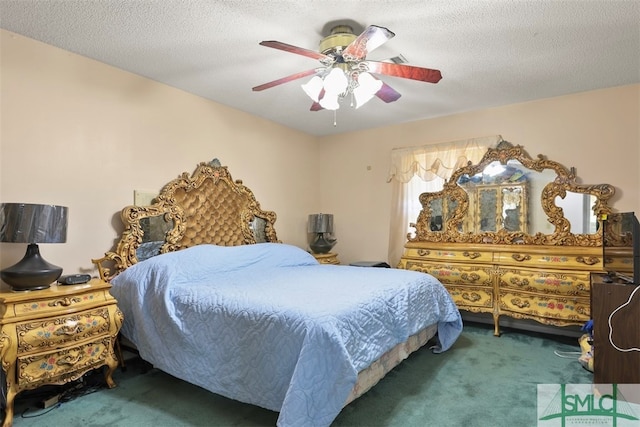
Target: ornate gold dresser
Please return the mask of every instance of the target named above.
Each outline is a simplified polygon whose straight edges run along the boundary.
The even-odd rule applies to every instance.
[[[99,280],[93,280],[86,284],[63,286],[52,285],[49,289],[20,293],[4,288],[0,289],[0,357],[6,380],[6,394],[4,427],[12,425],[14,398],[19,392],[39,387],[46,384],[63,384],[77,379],[90,370],[107,365],[105,376],[107,385],[111,388],[115,386],[111,376],[118,364],[114,351],[114,343],[123,321],[123,316],[109,292],[111,285]]]
[[[415,224],[415,235],[410,234],[398,267],[432,274],[444,284],[461,310],[492,313],[495,335],[500,335],[499,320],[502,315],[520,319],[531,319],[554,326],[581,325],[590,319],[590,273],[603,271],[601,218],[612,211],[607,204],[615,189],[607,184],[589,186],[578,184],[574,171],[541,156],[534,160],[520,147],[504,142],[494,149],[489,149],[479,164],[466,166],[454,172],[442,191],[422,194],[420,200],[423,208]]]

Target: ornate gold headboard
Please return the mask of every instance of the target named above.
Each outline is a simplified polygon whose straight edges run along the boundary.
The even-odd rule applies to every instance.
[[[101,279],[107,281],[130,266],[140,261],[159,254],[175,251],[201,244],[214,244],[224,246],[233,246],[263,242],[279,242],[274,227],[276,216],[274,212],[262,210],[252,191],[242,184],[241,180],[233,180],[227,168],[216,159],[208,163],[200,163],[191,175],[186,172],[164,186],[154,204],[147,206],[127,206],[120,212],[125,228],[113,252],[107,252],[103,258],[91,260],[97,265]]]

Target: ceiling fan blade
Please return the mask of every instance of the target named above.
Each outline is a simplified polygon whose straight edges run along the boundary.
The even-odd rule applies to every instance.
[[[410,79],[432,83],[436,83],[441,80],[442,76],[439,70],[417,67],[408,65],[373,61],[368,61],[361,61],[367,65],[370,72],[375,73]]]
[[[383,44],[388,40],[395,36],[395,34],[386,28],[374,25],[369,26],[354,40],[343,50],[342,55],[346,60],[351,61],[364,59],[367,55],[367,54]]]
[[[322,61],[329,61],[333,62],[333,58],[318,52],[303,48],[276,41],[263,41],[259,43],[260,45],[277,49],[296,54],[301,55]]]
[[[313,102],[312,107],[311,105],[310,111],[319,111],[325,109],[318,103],[320,102]]]
[[[383,101],[387,103],[393,102],[397,100],[401,97],[401,94],[387,84],[383,82],[381,89],[374,95]]]
[[[253,91],[260,91],[282,84],[299,79],[309,76],[317,74],[318,69],[313,69],[304,71],[291,75],[269,82],[252,88]]]

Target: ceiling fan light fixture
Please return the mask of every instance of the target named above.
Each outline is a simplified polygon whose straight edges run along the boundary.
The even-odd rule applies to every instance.
[[[336,67],[331,70],[325,77],[323,86],[325,90],[328,94],[334,94],[338,95],[342,94],[346,92],[349,84],[349,80],[342,69]]]
[[[314,102],[318,102],[324,85],[322,78],[318,76],[314,76],[311,80],[301,86],[305,92]]]
[[[353,94],[356,102],[356,109],[359,108],[373,98],[376,94],[382,87],[383,83],[379,80],[375,78],[369,73],[363,72],[358,75],[358,86],[353,90]]]
[[[442,77],[439,70],[407,65],[404,65],[405,59],[400,55],[386,62],[367,59],[367,55],[396,35],[387,28],[375,25],[369,25],[357,37],[354,33],[353,21],[343,22],[333,22],[324,27],[332,29],[330,34],[322,39],[319,52],[273,40],[261,41],[260,45],[319,60],[323,67],[296,73],[252,88],[253,91],[260,91],[295,80],[307,77],[313,78],[301,87],[313,101],[310,111],[319,111],[324,109],[337,110],[341,101],[350,94],[352,107],[359,108],[375,96],[386,103],[394,102],[400,98],[401,94],[373,75],[386,75],[436,84]]]
[[[326,93],[319,102],[320,106],[327,110],[336,110],[340,108],[339,101],[339,93]]]

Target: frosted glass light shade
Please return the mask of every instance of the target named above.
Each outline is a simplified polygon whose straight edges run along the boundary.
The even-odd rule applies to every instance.
[[[329,73],[324,79],[324,87],[325,91],[329,93],[338,95],[344,93],[348,86],[348,79],[344,72],[339,68],[333,68]]]
[[[318,76],[314,76],[310,81],[305,84],[301,85],[306,94],[315,102],[318,102],[320,94],[323,88],[323,80]]]
[[[376,79],[368,73],[361,73],[358,77],[358,86],[353,91],[354,96],[356,101],[356,108],[360,107],[373,98],[377,92],[381,89],[382,83],[380,80]]]
[[[336,93],[332,93],[326,92],[322,99],[320,99],[319,103],[324,109],[331,110],[335,110],[339,109],[340,106],[338,100],[339,102],[339,95]]]

